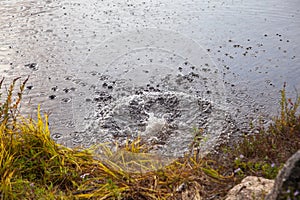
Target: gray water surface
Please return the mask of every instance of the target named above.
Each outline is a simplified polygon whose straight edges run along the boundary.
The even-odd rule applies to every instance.
[[[135,137],[139,134],[150,140],[157,138],[163,143],[156,146],[162,153],[178,155],[187,149],[186,145],[192,141],[192,128],[205,129],[204,137],[208,138],[208,143],[211,147],[219,138],[223,139],[232,134],[237,136],[249,132],[247,128],[250,121],[257,122],[261,116],[267,120],[278,112],[279,91],[286,81],[289,95],[296,96],[295,89],[300,90],[300,46],[300,2],[296,0],[269,0],[261,1],[253,0],[243,1],[153,0],[149,1],[93,0],[86,1],[80,0],[47,1],[29,0],[16,1],[12,0],[0,0],[0,74],[7,79],[6,84],[15,77],[31,75],[25,93],[23,107],[26,114],[34,113],[39,103],[45,112],[50,112],[50,125],[53,138],[67,146],[90,145],[94,143]],[[173,127],[180,122],[183,128]],[[208,111],[202,105],[211,105]],[[167,132],[168,136],[160,137]]]

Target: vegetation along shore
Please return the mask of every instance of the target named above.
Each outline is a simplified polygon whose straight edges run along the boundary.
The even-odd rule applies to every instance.
[[[288,158],[300,149],[300,116],[298,110],[300,98],[293,100],[285,97],[285,85],[281,91],[280,112],[279,116],[274,117],[270,126],[266,128],[262,126],[258,132],[246,136],[237,144],[222,144],[218,149],[218,153],[211,153],[202,158],[193,147],[185,157],[173,160],[163,168],[156,165],[160,162],[147,152],[149,148],[139,137],[135,141],[119,147],[118,161],[108,158],[116,154],[110,148],[100,144],[87,149],[79,148],[69,148],[56,143],[50,136],[47,114],[43,113],[38,109],[36,120],[20,115],[20,106],[25,85],[28,79],[15,78],[5,93],[0,96],[0,199],[7,199],[122,199],[126,200],[153,199],[192,199],[196,196],[206,199],[223,199],[229,190],[240,182],[245,177],[251,175],[274,179]],[[137,171],[125,170],[131,167],[138,167],[143,170]],[[127,160],[128,155],[135,156],[136,160]],[[4,82],[4,78],[0,82],[0,89]],[[100,149],[102,154],[95,153]]]

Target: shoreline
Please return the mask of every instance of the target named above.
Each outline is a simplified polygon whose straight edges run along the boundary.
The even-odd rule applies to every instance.
[[[58,144],[50,137],[47,114],[42,117],[39,106],[37,114],[37,122],[31,119],[19,118],[19,107],[27,78],[20,87],[19,92],[14,98],[15,85],[18,79],[15,79],[8,91],[7,99],[1,103],[0,116],[1,121],[0,132],[1,136],[0,143],[1,148],[0,157],[1,191],[0,195],[2,199],[19,199],[24,197],[31,199],[50,197],[54,199],[122,199],[127,200],[132,199],[183,199],[186,193],[208,199],[214,196],[225,197],[228,191],[247,176],[257,176],[274,179],[287,159],[300,148],[300,117],[297,113],[300,99],[293,101],[285,96],[285,86],[281,92],[281,113],[266,130],[263,126],[257,133],[246,136],[237,144],[231,145],[221,144],[217,154],[208,154],[202,157],[196,147],[202,143],[195,137],[189,154],[181,158],[168,160],[148,153],[150,146],[142,143],[141,138],[118,147],[117,154],[105,145],[100,145],[87,149],[71,149]],[[101,148],[105,155],[106,159],[94,153]],[[130,168],[137,171],[128,170]]]

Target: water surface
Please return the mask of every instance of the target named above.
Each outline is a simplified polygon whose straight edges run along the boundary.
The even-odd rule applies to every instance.
[[[178,120],[183,121],[184,132],[190,126],[206,129],[205,134],[213,144],[217,137],[226,138],[228,134],[240,135],[248,131],[247,126],[251,120],[258,122],[259,116],[268,117],[277,113],[279,92],[285,81],[288,86],[288,93],[295,96],[295,89],[300,89],[300,50],[299,46],[300,30],[300,2],[296,0],[236,1],[206,1],[178,0],[124,1],[118,0],[110,1],[82,0],[44,1],[30,0],[15,1],[1,0],[0,5],[0,70],[1,76],[7,77],[7,83],[15,77],[31,75],[22,107],[28,113],[35,112],[37,104],[41,104],[43,111],[50,112],[50,124],[53,138],[66,145],[87,145],[96,142],[120,138],[126,128],[132,133],[134,129],[142,132],[154,126],[160,128],[158,132],[171,125]],[[175,148],[179,148],[180,137],[186,144],[192,139],[191,135],[177,136],[176,130],[170,137],[165,139],[165,152],[172,151],[166,147],[173,139]],[[108,134],[106,138],[98,132],[106,129],[124,131],[121,135]],[[196,102],[201,102],[205,105],[212,105],[210,113],[196,116],[206,109]],[[132,102],[137,102],[138,112],[128,113]],[[176,99],[172,108],[167,108],[161,101],[169,102]],[[105,129],[101,129],[101,123],[107,124],[112,119],[116,120]],[[183,107],[188,108],[191,112],[185,111]],[[180,111],[181,116],[174,115]],[[189,123],[193,118],[197,121]]]

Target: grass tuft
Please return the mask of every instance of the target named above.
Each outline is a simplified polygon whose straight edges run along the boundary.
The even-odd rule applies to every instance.
[[[272,123],[266,128],[260,126],[259,132],[244,136],[238,144],[228,145],[224,144],[221,148],[219,155],[210,155],[209,158],[217,161],[218,165],[216,167],[220,173],[227,173],[232,172],[235,174],[236,184],[240,182],[244,178],[249,175],[262,177],[270,179],[274,179],[287,160],[289,158],[300,149],[300,116],[297,112],[300,104],[300,96],[293,101],[292,99],[286,97],[285,84],[281,91],[280,110],[280,116],[274,117]]]

